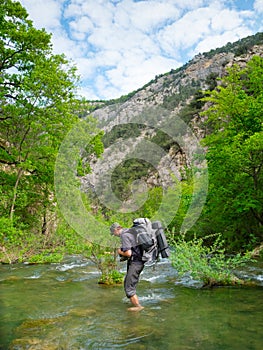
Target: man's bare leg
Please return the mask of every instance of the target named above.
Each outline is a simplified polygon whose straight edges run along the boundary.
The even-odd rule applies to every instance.
[[[143,309],[144,307],[140,305],[139,300],[136,294],[134,295],[131,297],[130,296],[130,300],[133,305],[134,306],[130,308],[127,310],[134,311],[139,311]]]

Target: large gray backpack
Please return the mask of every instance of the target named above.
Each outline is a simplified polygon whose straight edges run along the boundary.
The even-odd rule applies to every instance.
[[[170,254],[169,249],[162,225],[160,221],[151,222],[148,218],[138,218],[133,221],[133,227],[132,227],[135,232],[136,236],[136,241],[141,250],[142,256],[142,260],[146,263],[151,265],[152,263],[156,262],[160,254],[162,258],[168,258]]]

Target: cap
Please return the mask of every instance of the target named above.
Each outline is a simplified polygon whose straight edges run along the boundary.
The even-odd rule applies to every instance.
[[[113,235],[115,231],[116,228],[120,227],[120,224],[118,223],[113,223],[110,227],[110,233]]]

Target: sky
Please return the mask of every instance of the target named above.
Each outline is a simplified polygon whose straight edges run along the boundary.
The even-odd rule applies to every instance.
[[[34,26],[39,29],[44,28],[47,32],[52,34],[53,54],[63,54],[76,65],[81,79],[79,95],[89,100],[106,100],[118,98],[142,87],[158,75],[166,73],[183,65],[192,59],[196,54],[206,52],[226,44],[263,31],[263,0],[142,0],[19,0],[26,9]]]

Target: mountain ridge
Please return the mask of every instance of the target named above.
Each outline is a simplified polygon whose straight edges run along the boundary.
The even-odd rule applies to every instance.
[[[164,149],[166,153],[160,158],[158,163],[154,158],[154,171],[150,165],[145,171],[141,171],[144,182],[150,187],[157,186],[168,188],[173,184],[171,173],[175,174],[176,178],[180,181],[184,178],[185,168],[190,169],[197,162],[193,160],[193,154],[200,152],[199,141],[209,132],[204,122],[205,118],[199,113],[206,109],[206,104],[200,100],[206,90],[213,90],[218,84],[217,78],[223,77],[227,72],[227,68],[237,64],[242,67],[255,55],[263,56],[263,33],[259,33],[254,36],[246,38],[229,46],[231,51],[226,51],[227,44],[221,49],[213,50],[207,53],[197,55],[185,65],[176,70],[172,70],[168,73],[159,76],[142,88],[138,90],[127,99],[118,99],[113,103],[96,108],[91,114],[99,121],[99,126],[105,133],[103,139],[105,147],[104,160],[95,162],[91,166],[93,173],[82,178],[82,182],[85,189],[92,188],[107,188],[105,184],[110,181],[108,177],[101,179],[101,174],[111,172],[115,168],[120,169],[120,165],[125,163],[126,170],[121,170],[118,177],[126,177],[126,182],[137,179],[136,174],[139,170],[141,159],[149,161],[148,155],[144,156],[139,146],[146,142],[157,142],[158,147]],[[134,159],[140,155],[137,166],[130,167],[131,179],[127,174],[129,167],[127,159]],[[146,149],[148,147],[145,143],[142,148]],[[178,131],[177,124],[183,131]],[[100,178],[99,183],[96,178]]]
[[[150,85],[155,81],[160,78],[167,75],[179,72],[183,70],[193,63],[196,60],[198,60],[203,57],[209,57],[213,56],[218,53],[233,53],[235,57],[246,53],[249,49],[256,45],[259,45],[263,43],[263,32],[259,32],[255,34],[238,40],[234,42],[229,42],[225,45],[209,51],[197,54],[190,60],[183,65],[175,69],[171,69],[170,71],[154,76],[156,77],[145,84],[141,87],[125,95],[120,96],[119,98],[106,100],[91,100],[89,101],[94,107],[96,109],[104,107],[106,105],[113,104],[121,102],[125,102],[128,98],[129,99],[138,92],[146,88]]]

